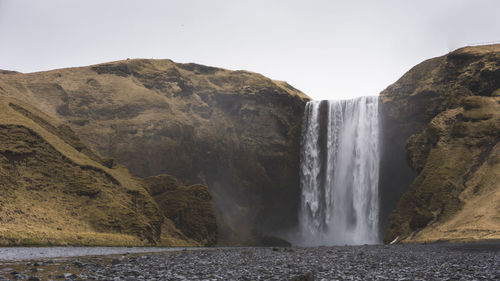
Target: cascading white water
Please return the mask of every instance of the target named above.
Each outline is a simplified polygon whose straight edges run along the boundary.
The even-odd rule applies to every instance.
[[[298,243],[305,246],[324,245],[367,244],[374,244],[379,242],[378,226],[379,203],[378,188],[380,155],[379,134],[378,97],[362,97],[357,99],[336,101],[311,101],[306,104],[302,141],[300,180],[301,190],[301,206],[299,217],[300,237]]]

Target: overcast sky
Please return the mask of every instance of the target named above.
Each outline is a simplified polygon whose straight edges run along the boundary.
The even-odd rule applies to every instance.
[[[500,0],[431,0],[327,1],[217,0],[134,1],[74,0],[0,0],[0,68],[25,72],[32,72],[72,66],[81,66],[129,58],[168,58],[178,62],[193,62],[236,70],[243,69],[261,73],[273,79],[284,80],[315,99],[337,99],[377,94],[416,64],[428,58],[442,55],[452,50],[472,43],[500,41]]]

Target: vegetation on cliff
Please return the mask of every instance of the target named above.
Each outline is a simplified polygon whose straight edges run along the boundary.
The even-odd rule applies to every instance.
[[[406,142],[408,162],[417,174],[409,189],[400,200],[396,209],[390,216],[384,241],[391,241],[397,237],[406,242],[422,242],[442,240],[465,241],[500,238],[500,60],[500,44],[486,46],[468,47],[457,50],[445,56],[425,61],[412,69],[394,84],[381,93],[386,122],[395,136],[410,136]],[[385,140],[390,143],[391,139]]]
[[[186,185],[203,184],[209,188],[214,201],[220,231],[219,236],[224,244],[240,244],[254,239],[255,233],[266,234],[292,226],[296,223],[299,189],[298,174],[301,124],[304,106],[309,97],[284,82],[271,80],[261,75],[245,71],[233,71],[193,64],[181,64],[166,60],[137,59],[100,64],[92,66],[26,74],[12,72],[0,74],[0,95],[13,96],[36,106],[48,115],[67,124],[85,144],[102,155],[115,158],[117,163],[123,164],[135,175],[143,178],[164,174],[173,175]]]
[[[167,175],[152,176],[146,179],[147,189],[159,206],[162,211],[164,216],[173,221],[174,225],[187,237],[196,241],[202,245],[213,246],[217,243],[217,227],[215,213],[213,208],[212,199],[207,187],[199,184],[190,186],[183,186],[175,177]]]
[[[16,99],[0,96],[0,245],[171,245],[201,245],[201,243],[191,240],[175,227],[173,223],[161,213],[161,210],[146,190],[143,180],[132,177],[124,167],[114,165],[112,159],[103,159],[81,142],[70,128],[28,104]]]

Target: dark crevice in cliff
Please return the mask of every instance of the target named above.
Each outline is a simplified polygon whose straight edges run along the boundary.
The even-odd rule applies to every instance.
[[[401,197],[408,189],[410,185],[414,180],[417,174],[410,166],[408,162],[406,147],[406,140],[410,137],[410,133],[401,134],[401,129],[398,124],[390,120],[387,113],[387,108],[382,104],[380,111],[381,121],[381,142],[382,146],[380,168],[379,188],[380,204],[380,235],[383,237],[389,222],[389,214],[395,209]]]

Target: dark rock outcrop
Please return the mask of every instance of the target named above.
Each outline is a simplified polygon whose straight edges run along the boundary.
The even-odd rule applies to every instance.
[[[212,199],[207,187],[199,184],[190,186],[182,186],[175,177],[167,175],[148,177],[145,181],[147,184],[147,189],[157,203],[164,216],[170,219],[179,230],[186,236],[205,246],[212,246],[216,244],[217,240],[217,227],[214,209]]]

